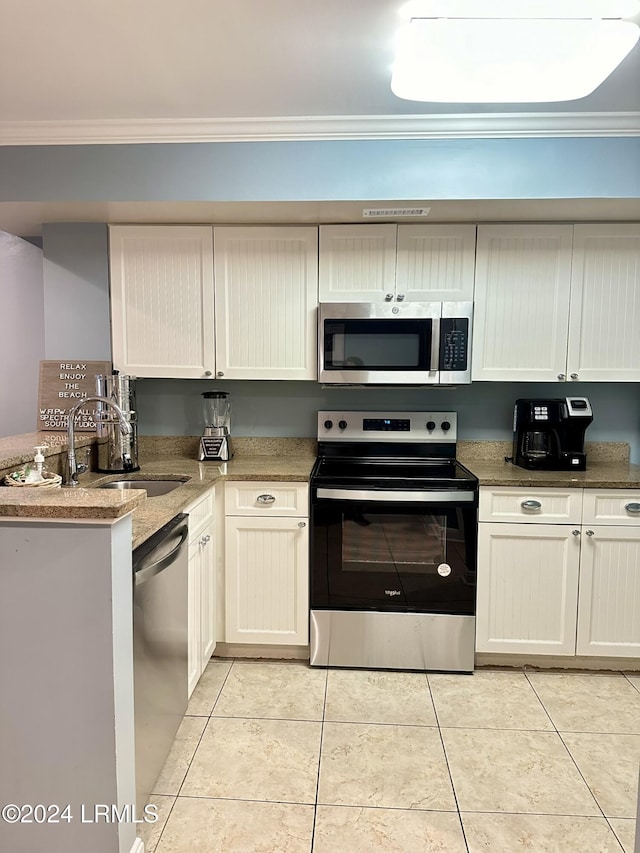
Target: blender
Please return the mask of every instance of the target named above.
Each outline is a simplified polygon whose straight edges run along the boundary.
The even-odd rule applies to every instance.
[[[199,461],[227,461],[231,457],[229,432],[231,404],[228,399],[228,392],[216,391],[202,393],[204,400],[204,408],[205,430],[200,442]]]

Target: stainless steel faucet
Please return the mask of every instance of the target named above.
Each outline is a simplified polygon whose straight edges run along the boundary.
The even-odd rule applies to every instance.
[[[83,473],[87,470],[88,466],[83,463],[77,463],[75,449],[75,428],[74,423],[75,417],[78,411],[87,404],[93,402],[100,402],[112,408],[116,413],[119,419],[121,434],[126,435],[132,433],[132,428],[121,408],[109,398],[97,395],[85,398],[76,404],[69,412],[69,417],[67,430],[68,446],[68,477],[64,486],[78,486],[77,475]]]

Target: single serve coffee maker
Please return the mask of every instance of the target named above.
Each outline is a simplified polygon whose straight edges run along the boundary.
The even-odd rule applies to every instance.
[[[231,406],[228,392],[218,391],[203,392],[204,408],[205,430],[200,442],[199,461],[226,461],[231,458],[230,445],[230,420]]]
[[[550,399],[518,399],[515,404],[513,430],[513,463],[523,468],[543,470],[576,470],[581,471],[586,469],[586,454],[584,450],[584,436],[586,429],[594,419],[589,399],[577,397]]]

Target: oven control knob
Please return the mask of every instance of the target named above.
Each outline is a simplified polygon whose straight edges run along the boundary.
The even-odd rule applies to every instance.
[[[427,430],[432,431],[435,429],[436,425],[434,421],[431,420],[426,423],[426,426]]]
[[[443,421],[441,425],[441,429],[445,432],[449,430],[451,426],[450,422],[446,421]]]
[[[344,420],[340,420],[338,424],[339,428],[342,430],[346,429],[348,425],[346,421]]]
[[[324,423],[324,428],[328,430],[330,430],[333,426],[333,421],[329,420],[325,420]]]

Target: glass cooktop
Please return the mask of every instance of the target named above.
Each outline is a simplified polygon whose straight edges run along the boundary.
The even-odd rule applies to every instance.
[[[357,487],[379,489],[390,489],[427,488],[431,489],[468,487],[477,485],[477,478],[456,460],[397,459],[335,458],[319,457],[314,467],[311,479],[312,485],[318,485],[336,487]]]

